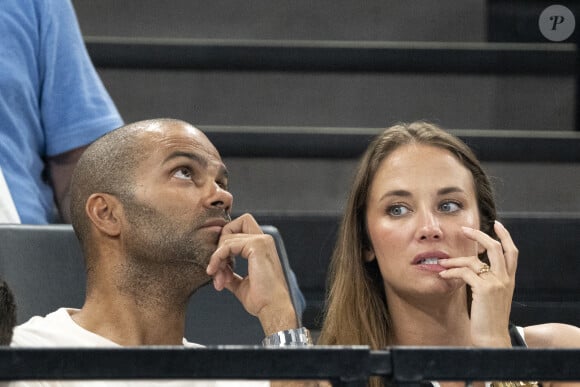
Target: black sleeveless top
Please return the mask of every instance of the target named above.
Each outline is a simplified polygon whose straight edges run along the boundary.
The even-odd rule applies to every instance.
[[[520,335],[515,324],[511,323],[509,325],[509,333],[511,340],[512,346],[515,347],[527,347],[524,338]]]
[[[513,347],[527,347],[524,339],[518,331],[517,327],[512,323],[510,323],[508,328],[511,341]],[[403,387],[433,387],[433,383],[426,381],[422,382],[416,383],[405,383]],[[396,387],[399,386],[395,383],[385,380],[384,383],[386,387]],[[537,384],[541,387],[541,383]]]

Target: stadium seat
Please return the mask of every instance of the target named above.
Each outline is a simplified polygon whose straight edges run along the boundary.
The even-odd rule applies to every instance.
[[[34,315],[45,315],[61,307],[82,308],[85,294],[85,275],[83,259],[79,243],[70,225],[12,225],[0,224],[0,273],[12,289],[17,303],[18,324],[25,322]],[[188,310],[186,329],[186,337],[191,341],[206,345],[231,344],[259,344],[264,334],[257,318],[249,315],[229,291],[217,292],[209,285],[198,291],[191,300]],[[296,284],[296,280],[289,267],[282,238],[277,229],[271,226],[263,226],[263,231],[273,236],[288,280],[294,284],[289,287],[295,290],[292,295],[294,304],[299,308],[304,302]],[[237,258],[236,270],[242,272],[247,269],[246,260]]]

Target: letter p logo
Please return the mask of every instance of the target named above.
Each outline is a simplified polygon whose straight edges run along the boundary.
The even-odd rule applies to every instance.
[[[565,19],[564,16],[558,15],[554,16],[550,16],[549,18],[552,22],[553,21],[552,29],[550,30],[555,31],[558,25],[563,23]]]
[[[538,24],[541,34],[547,39],[554,42],[560,42],[566,40],[573,34],[575,27],[575,18],[573,13],[567,7],[560,5],[551,5],[543,10],[538,19]]]

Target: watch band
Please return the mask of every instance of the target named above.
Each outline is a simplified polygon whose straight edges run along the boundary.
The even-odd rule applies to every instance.
[[[262,341],[262,345],[268,347],[274,346],[279,347],[289,347],[308,346],[313,344],[311,336],[309,330],[304,327],[300,328],[280,331],[266,337]]]

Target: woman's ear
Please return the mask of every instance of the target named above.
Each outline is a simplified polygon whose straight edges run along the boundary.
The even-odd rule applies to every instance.
[[[364,235],[363,235],[362,239],[362,243],[365,262],[372,262],[376,257],[369,237],[365,227]]]
[[[120,234],[121,223],[119,217],[122,210],[121,204],[115,196],[103,193],[94,193],[87,198],[86,209],[87,215],[96,228],[102,232],[110,236],[116,236]]]
[[[364,253],[365,261],[368,262],[372,262],[374,259],[375,261],[376,256],[374,252],[371,248],[365,248]]]

